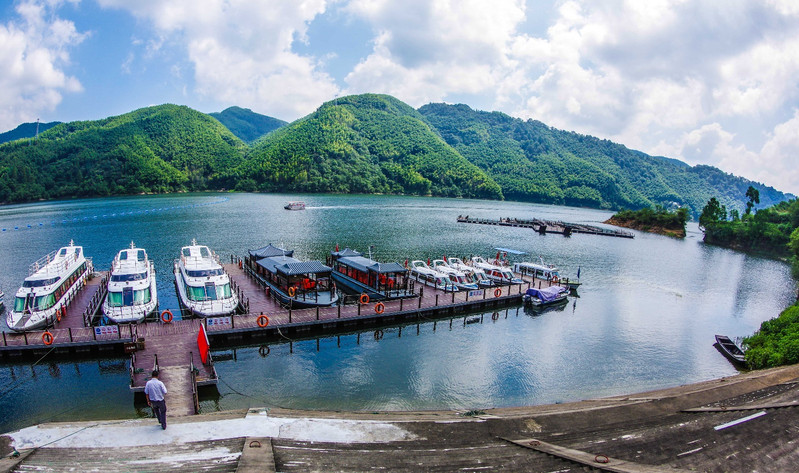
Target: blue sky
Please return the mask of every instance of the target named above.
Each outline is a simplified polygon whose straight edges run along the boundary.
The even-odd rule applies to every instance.
[[[25,121],[94,120],[161,103],[183,104],[207,113],[236,105],[289,121],[308,114],[325,101],[341,95],[370,92],[390,94],[416,107],[432,102],[465,103],[477,109],[502,111],[516,117],[536,119],[555,127],[606,138],[650,154],[679,158],[691,164],[707,164],[799,195],[799,3],[794,0],[730,1],[653,0],[559,1],[528,0],[287,0],[8,0],[0,4],[0,132]]]

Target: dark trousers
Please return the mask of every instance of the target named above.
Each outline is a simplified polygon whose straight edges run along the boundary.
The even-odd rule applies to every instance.
[[[151,406],[154,414],[164,430],[166,426],[166,404],[164,400],[159,401],[151,400]]]

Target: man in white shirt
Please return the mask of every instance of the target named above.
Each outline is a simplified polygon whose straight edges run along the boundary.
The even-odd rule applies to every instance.
[[[148,404],[152,409],[156,417],[160,423],[163,430],[166,430],[166,407],[164,395],[168,392],[163,382],[158,379],[159,374],[158,370],[153,370],[151,379],[146,383],[144,391]]]

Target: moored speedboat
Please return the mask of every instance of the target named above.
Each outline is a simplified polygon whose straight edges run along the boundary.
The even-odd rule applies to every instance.
[[[289,251],[269,245],[258,250],[250,251],[247,261],[248,268],[252,269],[258,279],[268,286],[280,302],[294,308],[322,307],[334,305],[339,300],[335,285],[331,278],[332,269],[318,261],[309,261],[303,262],[292,257],[293,250]]]
[[[522,298],[524,303],[534,306],[546,306],[561,303],[567,301],[568,288],[560,286],[552,286],[540,289],[532,287],[526,291]]]
[[[216,254],[211,251],[207,246],[198,245],[194,239],[191,245],[182,248],[180,259],[174,262],[174,273],[180,302],[190,313],[204,317],[229,315],[235,312],[239,303],[237,295],[232,291],[229,277],[222,267]]]
[[[456,284],[450,280],[449,275],[431,268],[423,261],[419,260],[411,261],[410,273],[411,277],[424,284],[439,289],[450,292],[457,292],[460,290]]]
[[[388,263],[381,263],[366,257],[354,250],[347,248],[341,251],[337,249],[330,256],[328,265],[333,267],[332,278],[338,283],[340,288],[358,294],[366,294],[370,299],[381,300],[415,297],[416,295],[409,287],[408,269],[396,262]]]
[[[523,262],[515,263],[513,267],[513,271],[520,274],[538,279],[566,285],[572,290],[576,290],[580,285],[579,279],[576,281],[572,281],[567,278],[565,280],[560,274],[558,268],[553,265],[544,264],[542,259],[541,264],[530,262]]]
[[[448,275],[450,281],[454,284],[461,290],[475,290],[479,289],[479,285],[470,278],[466,273],[450,266],[447,261],[441,260],[434,260],[432,263],[432,269]]]
[[[487,277],[499,285],[520,284],[525,283],[522,279],[515,277],[510,268],[499,266],[489,263],[480,257],[472,257],[472,265],[476,268],[482,269],[485,273]]]
[[[482,269],[467,265],[459,258],[452,257],[448,259],[448,264],[452,267],[463,272],[468,276],[471,277],[471,281],[475,283],[480,287],[490,287],[494,286],[493,281],[488,278]]]
[[[157,308],[157,295],[156,278],[154,266],[144,249],[136,248],[132,242],[130,248],[122,250],[117,254],[112,264],[110,274],[107,285],[108,293],[102,305],[103,314],[114,323],[140,323]]]
[[[82,287],[92,270],[91,260],[86,258],[82,246],[75,246],[71,240],[69,245],[51,253],[29,266],[29,274],[16,294],[14,306],[7,316],[7,324],[10,329],[16,331],[28,331],[54,324],[65,312],[65,308],[72,295]]]

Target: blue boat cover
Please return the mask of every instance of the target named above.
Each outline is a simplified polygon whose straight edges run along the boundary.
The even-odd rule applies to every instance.
[[[257,259],[279,256],[293,256],[293,250],[287,250],[273,246],[270,244],[262,248],[255,250],[248,250],[249,255]]]
[[[566,292],[567,288],[563,287],[555,286],[550,286],[552,287],[542,288],[543,289],[531,288],[527,289],[526,294],[529,296],[534,297],[544,302],[550,302],[556,299],[561,293]]]

